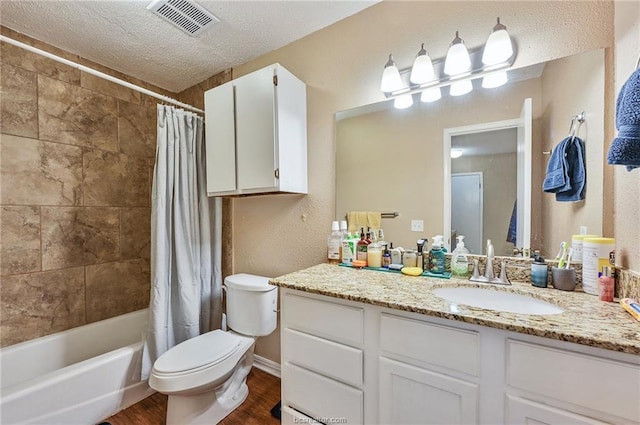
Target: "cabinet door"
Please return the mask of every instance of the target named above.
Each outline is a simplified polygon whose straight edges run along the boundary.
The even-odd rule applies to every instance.
[[[602,425],[606,423],[566,411],[541,404],[528,400],[508,395],[507,398],[507,411],[505,420],[505,424],[512,424],[551,425],[555,424],[562,425]]]
[[[206,177],[208,194],[224,192],[232,192],[236,190],[236,170],[234,102],[233,83],[227,83],[204,93],[205,109],[206,133]]]
[[[379,418],[381,424],[473,424],[478,422],[478,389],[476,384],[468,382],[385,358],[380,358],[379,365]]]
[[[276,131],[274,118],[275,114],[275,86],[273,81],[274,71],[273,67],[268,67],[242,77],[235,81],[236,129],[236,140],[238,189],[246,191],[276,189],[276,182],[275,171],[277,167],[276,160]]]

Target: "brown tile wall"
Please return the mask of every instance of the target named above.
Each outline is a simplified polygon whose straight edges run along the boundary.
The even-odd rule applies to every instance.
[[[150,194],[156,135],[156,100],[136,92],[3,42],[0,47],[1,86],[0,167],[0,346],[6,346],[143,308],[148,305],[150,286]],[[175,95],[1,27],[2,34],[170,96]]]
[[[8,44],[1,43],[0,64],[0,346],[6,346],[140,309],[148,306],[150,287],[150,198],[156,143],[156,99]],[[178,94],[172,93],[0,26],[1,34],[203,109],[204,91],[230,80],[231,70],[220,73]],[[223,272],[231,273],[231,202],[226,200],[223,207],[224,246],[230,251],[223,256]]]

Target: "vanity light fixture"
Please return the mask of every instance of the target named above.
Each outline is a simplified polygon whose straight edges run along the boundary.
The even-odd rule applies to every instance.
[[[399,71],[393,59],[392,54],[390,54],[388,61],[385,65],[382,78],[380,87],[381,91],[386,92],[392,92],[401,89],[403,85]]]
[[[507,70],[514,64],[516,55],[514,45],[505,27],[498,19],[485,45],[468,51],[457,31],[444,59],[432,61],[423,42],[411,68],[399,71],[391,54],[384,68],[380,87],[387,98],[394,98],[394,107],[401,109],[409,107],[413,104],[412,94],[419,93],[421,102],[434,102],[441,98],[441,87],[450,86],[449,94],[453,96],[459,96],[469,93],[473,88],[472,80],[482,78],[482,88],[489,88],[499,87],[508,81]]]
[[[471,66],[471,63],[468,51],[463,41],[459,36],[458,30],[456,31],[456,35],[451,43],[446,56],[444,68],[444,73],[450,76],[461,74],[470,70]]]
[[[416,57],[414,61],[413,65],[411,69],[410,79],[411,83],[416,84],[421,84],[426,83],[434,79],[434,70],[432,62],[424,46],[424,43],[422,43],[421,48]]]

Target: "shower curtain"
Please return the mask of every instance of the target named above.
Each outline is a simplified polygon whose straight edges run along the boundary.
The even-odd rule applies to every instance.
[[[173,346],[200,334],[220,327],[222,318],[221,269],[221,198],[208,198],[206,190],[205,149],[203,137],[203,120],[195,114],[164,105],[157,105],[157,136],[156,159],[153,176],[151,224],[151,290],[148,328],[145,336],[142,369],[142,379],[148,378],[155,359]]]

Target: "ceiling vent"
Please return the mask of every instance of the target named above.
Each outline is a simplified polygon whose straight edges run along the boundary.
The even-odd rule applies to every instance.
[[[201,6],[190,0],[154,0],[146,8],[152,11],[188,34],[192,36],[196,36],[220,20]]]

